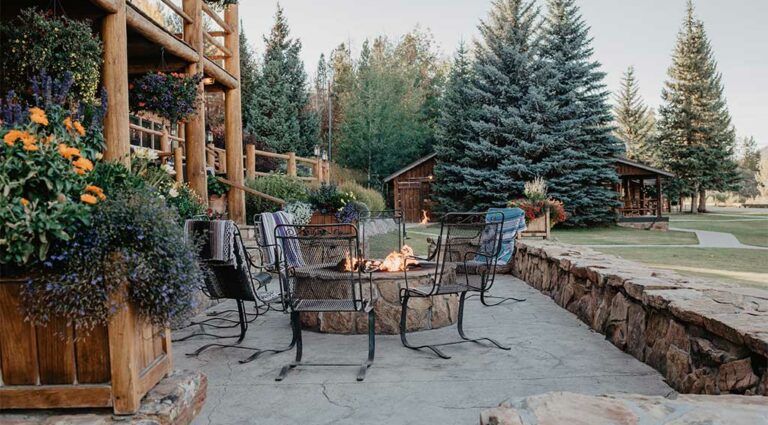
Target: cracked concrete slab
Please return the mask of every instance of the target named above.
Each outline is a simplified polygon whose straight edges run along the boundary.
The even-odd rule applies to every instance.
[[[200,369],[209,376],[208,401],[193,425],[287,424],[476,424],[481,410],[497,406],[501,401],[553,391],[567,391],[587,394],[628,393],[665,396],[673,391],[656,371],[615,347],[549,298],[515,278],[500,275],[493,292],[497,295],[527,297],[524,303],[506,303],[496,307],[483,307],[475,297],[467,302],[465,328],[470,336],[487,336],[511,346],[511,352],[475,344],[466,344],[444,347],[452,359],[442,360],[427,352],[412,351],[402,347],[398,336],[377,336],[376,361],[362,384],[355,381],[357,367],[300,368],[291,372],[283,383],[274,381],[281,367],[293,358],[293,352],[264,356],[249,364],[238,364],[251,353],[236,349],[211,349],[195,359],[183,355],[212,340],[200,338],[174,344],[175,368]],[[366,335],[334,335],[304,332],[304,360],[322,362],[362,362],[366,356],[367,340]],[[271,312],[252,323],[243,346],[270,347],[285,344],[291,339],[287,315]],[[414,333],[412,339],[417,342],[453,341],[457,336],[454,326],[443,329]],[[181,337],[192,330],[181,330],[176,335]]]

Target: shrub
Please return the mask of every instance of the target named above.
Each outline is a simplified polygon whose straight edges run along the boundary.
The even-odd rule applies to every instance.
[[[4,93],[9,90],[16,90],[26,95],[30,88],[28,83],[45,69],[54,78],[62,80],[67,72],[73,76],[73,90],[70,94],[74,98],[90,102],[95,98],[100,78],[100,67],[102,60],[102,46],[100,40],[92,34],[90,22],[72,20],[65,17],[42,12],[34,8],[23,9],[16,18],[0,24],[0,43],[3,47],[3,53],[0,57],[0,87]]]
[[[294,201],[289,203],[284,207],[284,211],[292,215],[294,224],[302,226],[307,224],[310,222],[313,212],[310,204],[300,201]]]
[[[222,196],[227,193],[228,193],[228,189],[226,185],[217,179],[216,176],[209,174],[207,178],[208,194],[210,196]]]
[[[285,200],[286,202],[297,201],[306,201],[308,191],[306,185],[298,179],[280,174],[272,174],[268,175],[246,180],[246,185],[250,188],[263,193]],[[272,212],[280,210],[280,205],[252,194],[247,194],[246,199],[246,206],[247,216],[249,220],[256,214],[264,212]]]
[[[336,213],[337,220],[341,223],[352,223],[358,221],[361,216],[365,217],[369,215],[370,211],[367,206],[363,203],[358,201],[351,201],[344,206],[340,211]]]
[[[379,192],[373,189],[366,188],[361,185],[354,182],[346,182],[339,186],[339,190],[353,193],[358,201],[362,202],[367,205],[370,211],[383,211],[386,207],[385,201],[383,195]]]
[[[98,131],[94,128],[87,130],[81,122],[82,116],[72,112],[67,101],[69,85],[65,83],[53,83],[49,77],[41,77],[35,80],[35,99],[46,109],[23,104],[11,94],[0,106],[0,140],[0,223],[0,265],[23,267],[44,259],[52,242],[71,240],[80,225],[90,221],[90,205],[97,203],[105,197],[102,189],[88,184],[86,177],[93,168],[101,134],[88,136],[88,131]]]
[[[551,224],[553,226],[558,223],[566,221],[568,216],[561,201],[546,199],[542,201],[534,201],[527,199],[519,199],[508,202],[508,206],[510,207],[522,209],[525,213],[525,218],[527,223],[537,218],[544,216],[547,206],[549,207]]]
[[[196,112],[198,104],[202,101],[199,95],[198,87],[203,78],[201,74],[187,76],[174,73],[168,74],[159,72],[155,73],[149,73],[132,81],[130,85],[130,106],[133,111],[145,111],[153,113],[168,120],[170,124],[174,124],[185,119]]]
[[[24,289],[23,296],[28,318],[35,323],[44,324],[52,317],[61,317],[75,324],[76,328],[88,330],[98,325],[106,325],[112,315],[123,306],[112,304],[112,294],[123,289],[123,284],[127,283],[127,297],[138,309],[139,314],[153,324],[164,326],[185,316],[193,306],[195,290],[204,278],[193,249],[185,240],[182,228],[177,225],[178,214],[155,193],[139,190],[128,190],[116,194],[95,207],[91,224],[82,226],[71,241],[57,243],[48,259],[44,262],[40,275],[28,281]]]
[[[347,204],[348,200],[345,198],[350,196],[339,192],[337,187],[334,185],[323,184],[310,191],[308,202],[311,204],[313,209],[318,211],[323,214],[329,214],[337,212]]]

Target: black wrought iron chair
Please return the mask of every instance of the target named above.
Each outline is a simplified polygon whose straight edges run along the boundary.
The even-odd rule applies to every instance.
[[[478,343],[486,341],[501,349],[508,350],[512,349],[490,338],[468,338],[463,328],[463,319],[466,299],[468,293],[482,290],[482,281],[470,280],[467,270],[470,262],[478,258],[486,258],[484,267],[489,267],[498,252],[500,245],[498,241],[478,244],[476,249],[467,249],[467,246],[472,246],[472,241],[479,241],[484,234],[498,234],[501,222],[486,222],[485,214],[469,213],[448,213],[441,219],[441,231],[436,243],[436,248],[428,259],[413,257],[418,260],[428,260],[434,264],[434,273],[430,277],[431,284],[418,287],[411,286],[408,281],[408,271],[404,271],[406,287],[401,289],[400,294],[402,308],[400,324],[400,335],[402,344],[407,348],[417,350],[428,348],[441,358],[447,359],[451,358],[437,347],[470,342]],[[450,294],[459,295],[459,306],[457,328],[461,340],[436,344],[420,345],[412,345],[407,338],[407,320],[408,304],[411,298],[425,298]],[[449,270],[455,266],[458,270],[459,264],[463,265],[465,272],[453,274]]]
[[[247,363],[268,352],[277,353],[291,349],[296,344],[293,340],[287,347],[264,349],[238,345],[245,339],[249,325],[253,320],[248,318],[245,307],[245,302],[264,303],[257,294],[258,289],[266,285],[272,278],[267,272],[259,272],[254,276],[251,269],[256,266],[245,248],[239,228],[233,221],[190,221],[184,225],[189,238],[194,236],[200,243],[199,258],[206,271],[204,291],[209,298],[223,300],[235,300],[237,308],[238,322],[240,333],[236,335],[218,335],[204,332],[193,334],[178,341],[184,340],[194,336],[212,336],[218,338],[237,338],[234,344],[213,343],[202,346],[187,356],[195,356],[212,347],[243,349],[256,352],[240,363]],[[212,232],[219,235],[211,237]],[[260,313],[257,307],[255,315]]]
[[[393,209],[392,210],[372,211],[358,218],[358,227],[360,235],[361,250],[365,258],[383,258],[392,251],[400,251],[405,241],[405,224],[404,217],[401,210]]]
[[[295,361],[283,367],[276,381],[282,381],[291,369],[300,366],[359,366],[357,377],[358,382],[364,380],[367,370],[374,363],[375,347],[375,338],[374,329],[375,317],[370,298],[372,291],[370,279],[365,295],[363,283],[363,270],[358,266],[361,262],[358,233],[355,226],[347,224],[336,224],[332,225],[310,225],[304,226],[278,225],[275,231],[278,257],[281,263],[279,274],[281,291],[286,310],[290,312],[290,317],[296,348]],[[368,316],[368,357],[363,363],[302,363],[303,347],[300,314],[305,312],[366,312]]]

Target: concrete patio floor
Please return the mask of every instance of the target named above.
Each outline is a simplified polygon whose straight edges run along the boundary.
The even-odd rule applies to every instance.
[[[507,303],[494,307],[483,307],[477,298],[468,301],[465,316],[465,329],[470,336],[489,336],[513,347],[511,352],[469,343],[444,348],[453,359],[442,360],[429,353],[404,349],[397,335],[377,336],[376,361],[364,382],[355,382],[357,367],[297,368],[282,382],[273,381],[281,367],[293,358],[294,352],[264,356],[249,364],[238,364],[249,352],[235,349],[211,349],[196,359],[183,355],[212,340],[201,338],[174,344],[174,360],[176,369],[200,369],[209,376],[208,401],[194,425],[268,424],[477,424],[481,409],[493,407],[506,400],[552,391],[567,391],[587,394],[632,393],[664,396],[673,392],[658,372],[618,349],[547,297],[515,278],[500,275],[492,292],[497,295],[527,297],[524,303]],[[304,360],[320,362],[362,362],[366,355],[367,337],[363,335],[334,335],[304,332]],[[289,316],[271,312],[252,324],[243,345],[265,347],[282,345],[290,340]],[[454,340],[457,335],[454,327],[411,334],[414,341],[435,342]],[[176,332],[176,336],[186,335],[191,329]]]

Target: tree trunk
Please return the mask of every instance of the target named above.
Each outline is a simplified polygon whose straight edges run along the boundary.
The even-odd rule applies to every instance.
[[[679,196],[678,199],[678,213],[682,213],[683,209],[684,196]]]
[[[705,189],[700,189],[699,194],[698,212],[701,213],[705,213],[707,212],[706,205],[707,200],[706,191]]]
[[[696,211],[697,205],[696,206],[697,196],[697,192],[695,191],[690,194],[691,200],[690,208],[689,212],[693,215]]]

